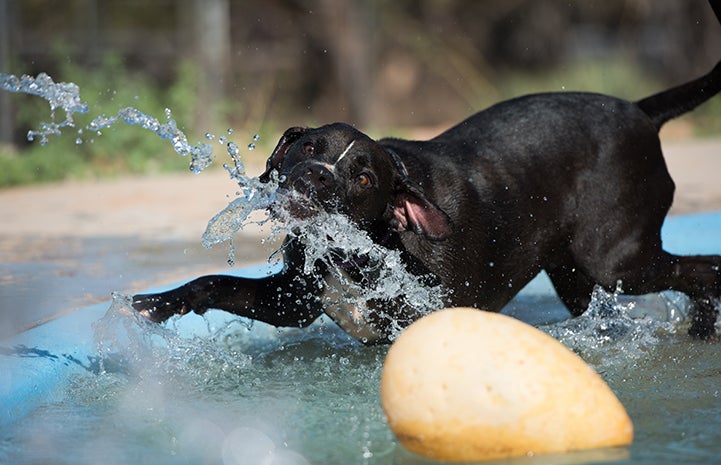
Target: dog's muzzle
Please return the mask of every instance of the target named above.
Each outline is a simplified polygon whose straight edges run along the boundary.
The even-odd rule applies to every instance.
[[[314,162],[312,163],[305,163],[295,167],[285,176],[280,184],[281,187],[291,188],[300,193],[305,195],[310,196],[314,193],[321,193],[329,189],[332,189],[335,183],[335,175],[333,171],[333,167],[329,165]]]
[[[338,182],[331,166],[315,162],[298,165],[286,173],[281,173],[278,191],[278,207],[285,209],[293,218],[304,219],[323,210],[330,212],[339,212]]]
[[[283,187],[279,187],[276,193],[276,198],[269,208],[270,214],[278,220],[287,219],[286,216],[301,220],[306,219],[318,213],[320,210],[319,206],[310,198],[295,191]]]

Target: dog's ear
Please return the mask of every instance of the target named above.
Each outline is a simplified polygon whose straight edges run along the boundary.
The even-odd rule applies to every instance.
[[[284,132],[274,150],[266,162],[266,171],[259,176],[259,180],[264,183],[267,183],[270,179],[270,175],[273,170],[279,169],[288,150],[295,141],[307,131],[307,128],[297,127],[291,127]]]
[[[393,211],[393,219],[390,224],[398,231],[403,231],[408,230],[422,235],[431,240],[438,241],[447,238],[451,231],[450,220],[447,214],[424,197],[405,192],[397,195],[394,200]]]
[[[427,199],[420,186],[411,180],[401,159],[394,151],[388,150],[397,173],[395,189],[391,207],[392,211],[391,226],[397,231],[411,231],[436,241],[446,239],[452,230],[450,219],[446,213],[432,202]]]

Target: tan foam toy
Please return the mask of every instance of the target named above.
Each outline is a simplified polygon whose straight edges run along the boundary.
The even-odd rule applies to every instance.
[[[383,368],[381,384],[381,401],[390,427],[401,444],[411,452],[433,459],[452,461],[471,461],[629,445],[633,438],[633,425],[623,406],[600,376],[579,357],[549,335],[512,317],[468,308],[455,308],[435,312],[417,321],[405,330],[389,349]]]

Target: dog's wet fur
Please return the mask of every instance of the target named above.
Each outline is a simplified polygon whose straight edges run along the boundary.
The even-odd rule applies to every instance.
[[[613,290],[620,281],[626,294],[643,294],[671,289],[687,294],[695,305],[689,334],[705,340],[714,336],[721,291],[721,255],[677,256],[662,250],[660,229],[673,200],[674,186],[664,160],[658,133],[664,123],[693,109],[721,91],[721,61],[708,74],[682,85],[635,102],[593,93],[550,93],[531,95],[502,102],[474,115],[427,142],[391,138],[374,140],[348,124],[337,123],[315,128],[292,127],[283,134],[260,179],[268,183],[274,170],[279,174],[279,194],[293,192],[304,201],[291,203],[290,213],[302,217],[323,210],[345,214],[379,244],[399,251],[411,273],[433,276],[448,292],[446,304],[498,311],[543,269],[547,272],[557,293],[574,317],[586,311],[595,284]],[[151,320],[162,321],[173,315],[216,308],[279,326],[305,327],[326,311],[317,281],[329,275],[328,264],[319,262],[312,275],[304,276],[304,242],[296,236],[283,245],[284,267],[280,273],[260,279],[225,276],[203,276],[167,293],[134,295],[133,307]],[[372,304],[364,315],[340,315],[336,309],[328,314],[364,342],[385,342],[391,337],[388,322],[374,314]],[[394,302],[382,302],[384,311],[407,325],[420,316]],[[718,14],[720,0],[710,2]],[[346,327],[350,318],[356,328]]]

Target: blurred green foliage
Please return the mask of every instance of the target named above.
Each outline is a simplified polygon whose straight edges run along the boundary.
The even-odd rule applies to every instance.
[[[22,147],[0,146],[0,187],[52,181],[116,176],[126,174],[147,174],[187,170],[190,160],[177,154],[169,142],[142,128],[119,123],[102,131],[102,135],[84,129],[94,117],[115,115],[121,108],[132,106],[163,121],[165,109],[170,109],[173,117],[192,143],[206,141],[203,136],[207,130],[216,135],[214,150],[217,165],[227,162],[224,148],[216,143],[230,125],[232,106],[221,101],[211,112],[215,117],[215,128],[194,127],[199,109],[208,104],[199,100],[197,89],[199,79],[197,67],[187,61],[179,65],[173,81],[165,85],[152,80],[145,74],[129,71],[121,59],[109,54],[92,70],[64,62],[59,74],[64,80],[79,84],[81,98],[89,103],[89,114],[75,116],[76,128],[66,128],[60,137],[50,136],[48,144],[44,146],[35,141]],[[501,100],[529,93],[555,91],[587,91],[604,93],[634,100],[663,89],[667,86],[652,77],[643,74],[631,60],[618,59],[605,62],[593,61],[561,66],[542,71],[504,74],[493,85],[494,92],[474,100],[468,114]],[[284,128],[267,120],[261,128],[239,128],[230,138],[243,148],[257,131],[262,137],[255,151],[242,151],[243,157],[253,163],[262,163]],[[13,94],[13,101],[17,108],[15,127],[37,129],[41,121],[50,121],[50,111],[47,102],[37,97]],[[691,124],[695,135],[712,135],[718,133],[718,122],[721,118],[721,99],[716,97],[683,119]],[[412,128],[366,128],[373,136],[408,135]],[[302,124],[321,124],[310,120]],[[65,115],[56,115],[56,122]]]
[[[114,116],[121,107],[132,106],[163,121],[166,107],[194,145],[207,132],[215,133],[216,166],[228,161],[225,149],[216,142],[230,128],[236,129],[231,139],[243,148],[257,132],[262,138],[255,151],[242,153],[248,165],[262,162],[285,127],[347,121],[374,136],[426,137],[493,103],[526,93],[571,90],[598,92],[634,100],[698,76],[721,56],[721,29],[706,1],[655,0],[651,9],[648,0],[610,0],[602,2],[570,2],[563,0],[468,0],[328,1],[286,2],[211,0],[65,0],[59,10],[57,0],[13,1],[0,17],[0,71],[35,74],[44,70],[57,81],[75,82],[92,109],[90,115],[77,115],[77,128],[67,128],[61,137],[51,137],[46,147],[24,140],[25,134],[51,119],[47,103],[40,98],[13,94],[0,94],[0,110],[13,121],[0,120],[0,140],[11,145],[0,148],[0,187],[24,183],[188,169],[189,160],[175,154],[170,143],[141,128],[120,123],[98,134],[78,131],[98,115]],[[721,98],[717,97],[666,128],[661,136],[719,135]]]

